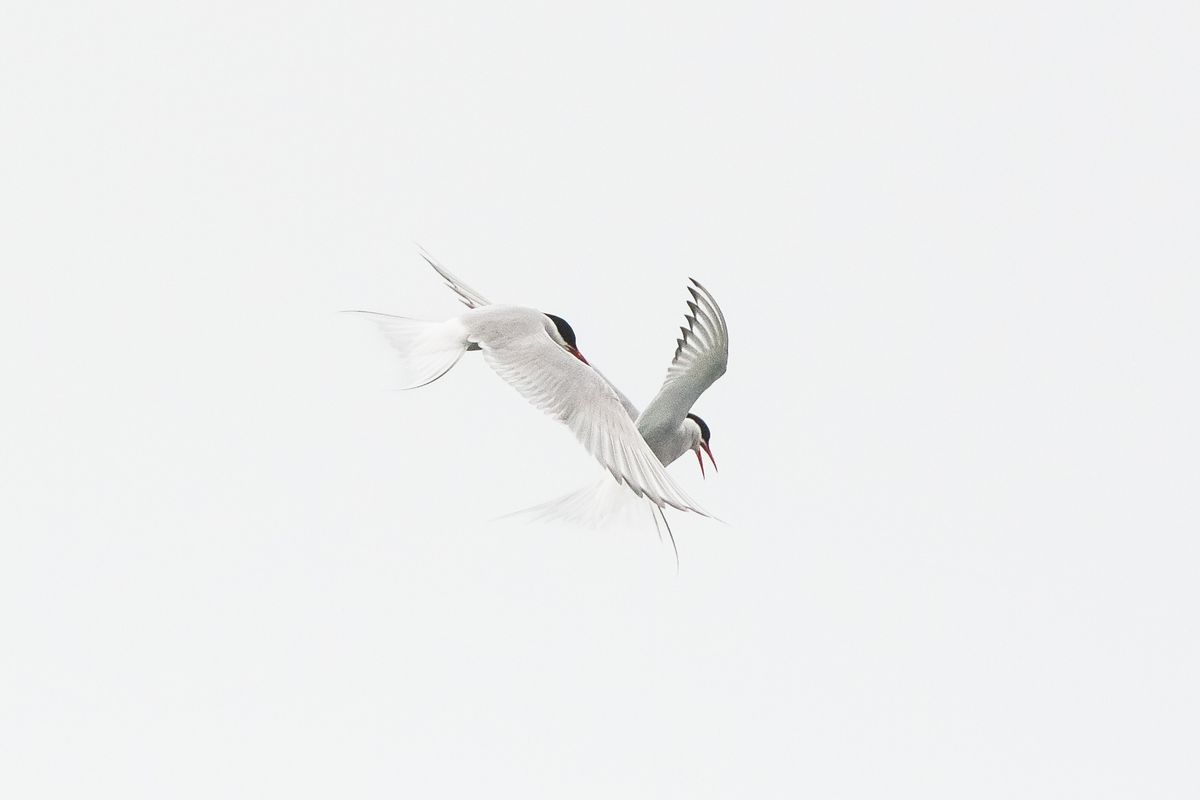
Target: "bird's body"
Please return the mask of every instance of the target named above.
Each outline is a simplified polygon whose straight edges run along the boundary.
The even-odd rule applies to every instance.
[[[655,426],[638,422],[638,430],[661,463],[665,466],[669,465],[686,453],[694,451],[701,445],[702,437],[699,425],[691,419],[686,418],[676,424]]]

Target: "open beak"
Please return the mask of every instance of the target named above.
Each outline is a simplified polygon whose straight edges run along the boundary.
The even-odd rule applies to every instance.
[[[568,346],[567,349],[569,353],[570,353],[586,365],[590,366],[590,364],[580,351],[574,347]]]
[[[706,442],[700,442],[701,446],[708,456],[714,468],[714,470],[719,472],[718,468],[708,443]],[[702,472],[703,474],[703,464],[701,460]],[[700,456],[699,451],[697,453],[698,459]]]
[[[702,473],[702,478],[706,477],[704,464],[700,448],[703,448],[703,451],[708,454],[709,458],[713,465],[715,470],[719,471],[716,464],[715,460],[712,455],[709,445],[705,442],[700,442],[698,447],[694,450]]]

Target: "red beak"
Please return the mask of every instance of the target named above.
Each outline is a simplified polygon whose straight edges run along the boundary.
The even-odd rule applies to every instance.
[[[573,347],[568,347],[568,351],[578,359],[585,364],[589,366],[590,364],[583,355],[577,348]]]
[[[702,478],[705,478],[705,469],[703,461],[700,450],[698,449],[695,451],[702,475]]]
[[[718,468],[708,443],[706,442],[701,442],[701,446],[707,454],[714,467],[714,470],[719,472]],[[699,453],[697,453],[698,459],[699,457]]]

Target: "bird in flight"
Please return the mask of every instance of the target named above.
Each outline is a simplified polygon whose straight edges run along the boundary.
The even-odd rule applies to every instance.
[[[664,468],[686,452],[695,452],[703,476],[702,450],[716,468],[710,445],[711,431],[705,421],[690,411],[700,395],[727,370],[729,334],[724,316],[710,292],[692,278],[686,320],[663,385],[642,412],[582,355],[572,326],[559,316],[520,306],[493,304],[422,250],[422,256],[468,309],[465,313],[439,323],[367,311],[352,311],[374,321],[399,354],[405,388],[417,388],[433,382],[449,371],[467,351],[481,351],[487,364],[532,404],[569,427],[578,440],[624,490],[651,502],[656,524],[665,506],[711,517],[673,481]],[[596,486],[567,495],[533,510],[544,516],[569,516],[568,510],[592,499],[602,487]]]

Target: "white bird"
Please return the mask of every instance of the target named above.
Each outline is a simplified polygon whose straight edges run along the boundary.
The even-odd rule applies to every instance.
[[[687,302],[690,312],[685,317],[689,327],[680,328],[681,336],[664,382],[658,393],[636,419],[638,429],[665,467],[689,450],[695,452],[703,478],[704,470],[701,448],[707,454],[715,469],[717,468],[710,446],[711,431],[705,421],[689,411],[702,394],[726,372],[728,361],[728,330],[724,316],[710,292],[693,278],[688,290],[693,299]]]
[[[578,348],[574,331],[564,319],[526,307],[492,304],[423,254],[468,307],[468,312],[441,322],[424,321],[367,311],[354,311],[373,320],[400,354],[406,389],[429,385],[450,370],[467,350],[480,350],[489,366],[532,404],[568,426],[587,451],[611,474],[615,481],[640,498],[650,501],[660,514],[664,506],[710,516],[670,478],[658,456],[636,427],[632,405],[607,379],[590,366]]]

